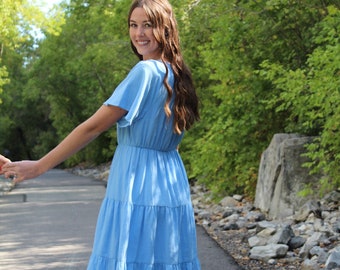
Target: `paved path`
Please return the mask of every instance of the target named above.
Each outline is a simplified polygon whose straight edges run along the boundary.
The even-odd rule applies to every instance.
[[[105,192],[105,188],[102,182],[88,178],[74,175],[62,170],[52,170],[37,178],[21,183],[7,195],[0,197],[0,270],[85,270],[91,251],[94,231],[100,204]],[[199,255],[203,270],[237,270],[241,269],[230,256],[221,249],[205,232],[203,228],[197,227]]]

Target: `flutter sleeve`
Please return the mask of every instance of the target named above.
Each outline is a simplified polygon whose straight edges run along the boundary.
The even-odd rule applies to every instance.
[[[137,64],[134,67],[129,73],[126,78],[122,81],[114,91],[110,98],[104,102],[104,105],[110,105],[119,107],[128,111],[128,113],[117,122],[120,127],[125,127],[131,125],[135,119],[139,119],[137,118],[142,114],[143,104],[148,93],[149,92],[152,78],[152,72],[142,61]]]

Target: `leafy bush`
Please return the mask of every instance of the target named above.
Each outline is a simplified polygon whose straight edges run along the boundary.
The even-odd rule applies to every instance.
[[[224,3],[206,0],[200,2],[189,12],[191,25],[190,31],[191,40],[202,40],[199,44],[195,43],[197,54],[202,58],[200,63],[208,75],[209,84],[199,88],[204,106],[202,116],[203,120],[200,126],[203,131],[195,141],[190,161],[191,176],[198,178],[219,195],[244,192],[250,196],[254,195],[260,156],[275,133],[290,132],[321,136],[320,146],[311,145],[309,154],[314,164],[305,164],[319,170],[325,170],[332,178],[332,187],[338,183],[334,178],[338,174],[339,166],[339,143],[335,136],[338,130],[339,111],[339,52],[338,42],[339,28],[339,7],[330,5],[333,1],[320,2],[316,1],[303,2],[297,1],[241,1]]]
[[[319,137],[309,146],[307,155],[312,161],[304,165],[311,169],[311,173],[318,173],[325,174],[325,178],[321,182],[322,186],[321,193],[340,186],[340,157],[339,153],[340,147],[339,125],[340,121],[340,71],[339,67],[340,59],[340,45],[339,41],[340,23],[340,10],[330,5],[327,10],[327,15],[320,22],[316,24],[312,30],[314,34],[312,41],[315,47],[314,51],[309,55],[305,66],[295,70],[287,69],[278,64],[271,64],[268,62],[263,62],[261,75],[272,82],[280,92],[278,96],[270,101],[269,106],[276,107],[276,112],[289,111],[289,119],[294,120],[293,124],[286,124],[286,132],[297,131],[304,134]]]

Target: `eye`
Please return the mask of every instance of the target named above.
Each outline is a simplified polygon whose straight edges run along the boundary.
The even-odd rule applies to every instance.
[[[144,27],[147,28],[152,28],[152,24],[149,22],[148,22],[144,24]]]
[[[129,27],[130,25],[130,28],[136,28],[137,26],[137,24],[135,23],[130,23]]]

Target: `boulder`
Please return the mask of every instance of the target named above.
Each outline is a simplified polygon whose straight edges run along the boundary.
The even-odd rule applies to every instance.
[[[250,256],[248,256],[252,259],[255,259],[268,262],[267,261],[272,258],[280,258],[285,256],[288,250],[288,246],[283,244],[269,244],[271,245],[261,246],[257,246],[253,247],[250,251]]]
[[[306,152],[305,145],[313,141],[313,137],[307,137],[296,134],[275,134],[268,148],[263,153],[261,158],[254,205],[270,217],[268,218],[278,219],[285,218],[294,214],[306,201],[318,198],[318,193],[313,194],[308,197],[301,197],[298,193],[304,188],[306,184],[312,184],[317,185],[319,181],[319,176],[315,175],[310,175],[308,169],[302,166],[308,159],[301,155]]]

